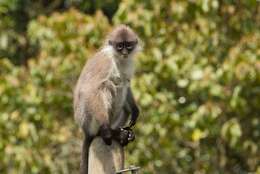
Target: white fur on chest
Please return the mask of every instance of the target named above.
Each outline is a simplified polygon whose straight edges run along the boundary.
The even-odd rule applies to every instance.
[[[109,46],[105,46],[107,47],[103,48],[104,53],[111,59],[112,63],[112,65],[110,73],[108,76],[108,78],[119,78],[121,82],[125,82],[130,81],[134,73],[134,68],[132,55],[130,58],[130,56],[126,58],[121,57],[116,55],[116,54],[114,51],[113,47]],[[123,85],[125,85],[124,83]]]

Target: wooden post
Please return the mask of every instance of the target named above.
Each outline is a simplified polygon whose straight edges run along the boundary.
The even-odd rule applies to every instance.
[[[88,174],[115,174],[117,170],[122,170],[124,167],[124,151],[122,146],[120,145],[115,141],[114,140],[111,146],[106,145],[103,140],[99,137],[98,137],[93,140],[89,149],[89,157]]]

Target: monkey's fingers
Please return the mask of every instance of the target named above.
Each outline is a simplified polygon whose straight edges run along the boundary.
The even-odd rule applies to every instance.
[[[122,132],[121,137],[119,143],[123,146],[129,145],[128,144],[129,142],[134,141],[135,137],[134,133],[131,131],[124,130],[126,131]]]
[[[134,141],[135,137],[135,135],[133,131],[132,130],[128,132],[128,139],[129,143],[130,141]]]
[[[121,132],[123,132],[127,133],[127,140],[129,141],[133,141],[135,139],[135,135],[132,129],[128,126],[129,127],[121,128]]]

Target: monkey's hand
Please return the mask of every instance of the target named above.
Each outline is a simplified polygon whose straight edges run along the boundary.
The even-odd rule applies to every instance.
[[[133,131],[130,127],[121,128],[125,131],[128,131],[128,141],[134,141],[135,137],[135,135]]]
[[[120,128],[116,130],[114,130],[114,133],[113,138],[117,141],[123,146],[126,146],[127,144],[135,139],[135,136],[132,130],[128,127],[129,128]]]
[[[131,142],[135,140],[135,135],[133,131],[131,130],[133,129],[126,130],[128,131],[128,142]]]
[[[100,128],[99,134],[102,138],[103,140],[107,145],[111,145],[112,143],[112,132],[109,126],[107,125],[102,125]]]

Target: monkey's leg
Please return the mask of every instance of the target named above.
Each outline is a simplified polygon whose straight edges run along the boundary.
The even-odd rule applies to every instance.
[[[90,113],[93,117],[93,119],[89,122],[91,122],[89,126],[88,126],[90,130],[92,126],[95,127],[99,128],[97,129],[95,129],[95,133],[92,132],[93,135],[95,135],[99,134],[107,145],[111,145],[112,143],[112,136],[110,124],[109,114],[111,107],[110,105],[111,101],[111,94],[109,90],[105,88],[100,88],[99,91],[98,91],[89,97],[89,100],[92,102],[88,102],[88,108]],[[94,124],[99,126],[94,126],[93,125],[93,123],[96,123]],[[91,132],[91,131],[92,130],[88,131]]]
[[[99,131],[99,135],[101,136],[103,140],[107,145],[111,145],[112,143],[112,131],[109,125],[104,124],[104,125],[101,126]]]

